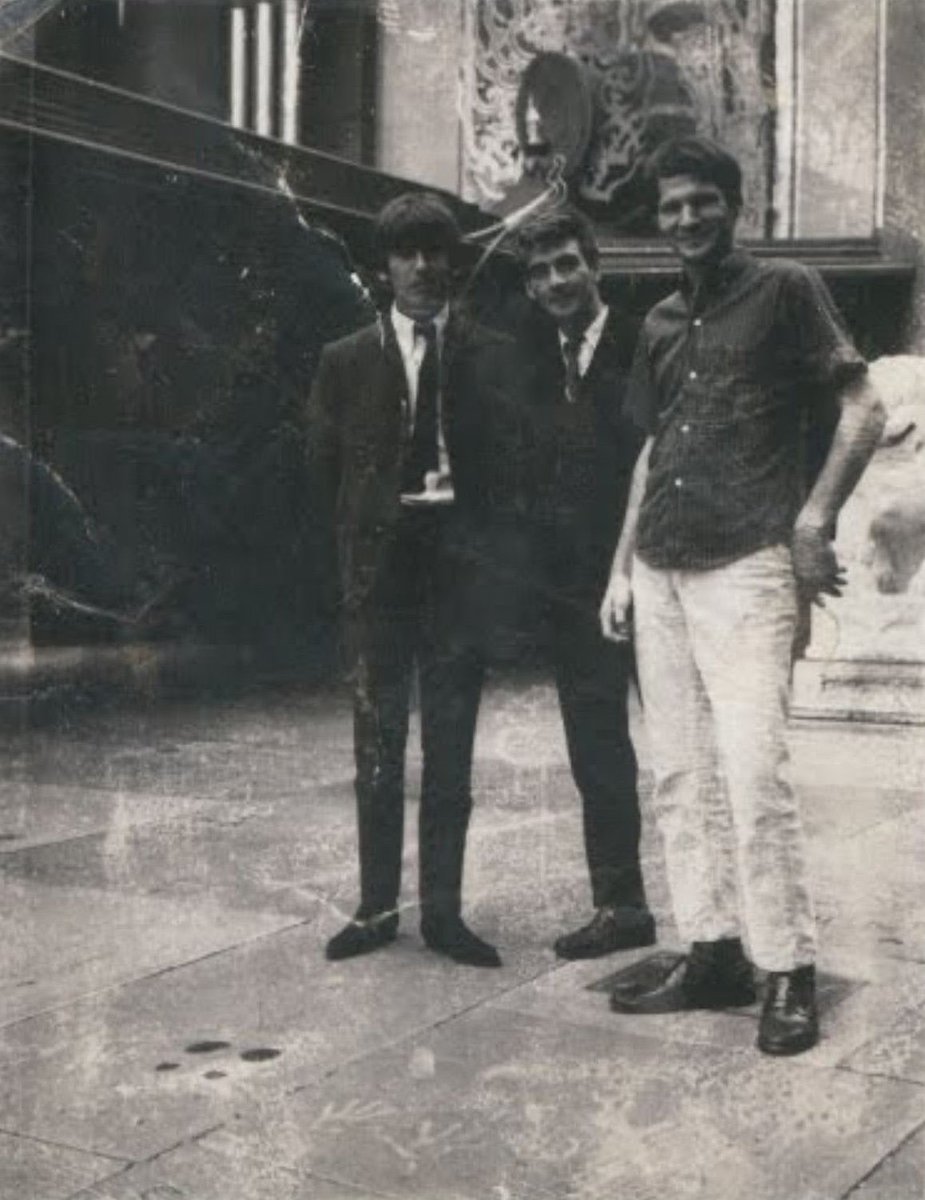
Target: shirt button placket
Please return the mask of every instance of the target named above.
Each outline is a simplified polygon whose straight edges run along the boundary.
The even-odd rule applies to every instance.
[[[697,352],[699,339],[697,335],[702,326],[702,319],[697,317],[692,319],[689,339],[688,372],[688,378],[690,382],[696,382],[700,376],[697,367]],[[686,482],[681,474],[673,478],[673,486],[679,501]],[[690,423],[685,420],[680,427],[680,432],[684,436],[686,453],[687,440],[691,428]]]

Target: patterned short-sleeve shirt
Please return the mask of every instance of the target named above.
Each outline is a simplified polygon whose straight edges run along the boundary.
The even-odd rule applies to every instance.
[[[686,284],[649,312],[638,343],[626,401],[629,414],[653,440],[647,485],[640,512],[636,551],[648,565],[663,569],[709,569],[771,545],[788,541],[801,500],[806,419],[846,382],[867,369],[845,330],[827,288],[816,270],[791,260],[759,260],[737,248],[721,263],[710,284],[695,294]]]

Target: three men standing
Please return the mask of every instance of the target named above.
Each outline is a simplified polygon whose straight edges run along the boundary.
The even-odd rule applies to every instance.
[[[581,796],[585,845],[595,911],[589,924],[556,940],[556,954],[567,959],[588,958],[655,942],[655,924],[646,904],[639,859],[640,817],[637,790],[637,765],[628,727],[627,700],[633,660],[631,647],[605,641],[599,625],[598,610],[624,515],[633,467],[643,438],[621,410],[637,332],[633,321],[605,304],[600,292],[598,248],[592,226],[581,213],[567,208],[536,219],[519,231],[518,250],[529,294],[540,315],[521,348],[525,362],[529,497],[538,573],[550,650],[573,776]]]
[[[653,987],[617,987],[610,1003],[616,1011],[639,1014],[751,1004],[757,996],[741,938],[745,937],[753,962],[769,974],[757,1045],[768,1054],[794,1054],[813,1046],[818,1036],[814,973],[815,933],[799,810],[789,779],[785,725],[798,596],[839,595],[843,578],[831,545],[837,515],[875,448],[884,424],[882,406],[866,380],[866,366],[843,330],[827,290],[815,271],[786,260],[758,261],[734,245],[734,229],[742,201],[740,168],[731,156],[704,138],[687,138],[662,146],[650,168],[658,189],[658,224],[682,262],[681,288],[650,311],[639,339],[627,405],[647,437],[635,472],[628,512],[600,612],[607,636],[628,639],[632,596],[640,679],[656,781],[655,806],[664,841],[668,879],[680,937],[692,946],[689,956]],[[841,411],[828,455],[807,496],[800,476],[806,423],[834,396]]]
[[[884,412],[817,273],[787,260],[758,261],[733,243],[742,195],[737,161],[709,140],[692,136],[663,145],[650,167],[658,192],[658,223],[682,262],[682,286],[649,313],[635,349],[632,323],[604,304],[598,285],[598,249],[589,222],[570,209],[533,220],[518,236],[527,291],[542,318],[523,345],[516,386],[500,339],[461,324],[446,308],[458,232],[451,214],[435,196],[405,196],[384,209],[378,227],[396,300],[388,319],[326,349],[313,390],[310,434],[316,478],[336,501],[345,604],[356,646],[355,736],[362,900],[355,919],[327,945],[330,959],[373,950],[395,938],[401,855],[404,757],[412,669],[419,667],[424,760],[420,838],[422,931],[429,946],[461,962],[492,967],[501,961],[460,919],[460,895],[473,743],[483,671],[475,627],[486,618],[470,590],[490,560],[491,527],[512,478],[525,483],[571,767],[581,798],[595,914],[587,925],[558,939],[555,951],[564,958],[587,958],[655,941],[640,868],[637,769],[627,721],[632,619],[669,883],[679,933],[692,951],[660,980],[615,987],[611,1008],[638,1015],[751,1004],[756,998],[753,963],[769,975],[757,1044],[769,1054],[796,1054],[816,1043],[815,932],[798,806],[789,780],[786,727],[791,658],[799,601],[840,594],[843,578],[832,548],[836,518],[879,440]],[[825,461],[810,487],[805,477],[807,428],[834,399],[840,414]],[[515,441],[505,442],[501,417],[512,395],[523,400]]]

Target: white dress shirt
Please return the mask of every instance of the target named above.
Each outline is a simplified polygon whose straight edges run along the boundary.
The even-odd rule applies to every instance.
[[[609,307],[605,305],[583,333],[578,353],[578,359],[577,363],[579,376],[583,378],[591,363],[609,314]],[[564,359],[566,343],[570,340],[560,329],[559,334],[560,346]]]
[[[425,323],[416,321],[403,313],[393,304],[391,310],[391,319],[406,374],[408,403],[407,410],[407,421],[409,429],[413,428],[420,370],[426,350],[426,338],[415,333],[415,325]],[[448,481],[450,476],[449,460],[445,443],[442,414],[442,392],[438,389],[437,403],[438,421],[438,449],[440,477]],[[438,361],[442,360],[444,335],[450,309],[445,305],[431,320],[436,329]]]
[[[415,325],[427,322],[418,322],[402,313],[392,304],[391,319],[404,365],[408,388],[409,414],[412,421],[415,412],[420,368],[426,351],[426,339],[415,334]],[[431,320],[436,329],[438,357],[442,357],[444,330],[449,316],[448,306],[444,306]]]

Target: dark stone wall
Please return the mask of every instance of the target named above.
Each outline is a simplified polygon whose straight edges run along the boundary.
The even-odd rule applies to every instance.
[[[368,320],[369,312],[353,280],[342,243],[305,223],[286,197],[114,157],[102,151],[36,138],[33,169],[32,342],[31,364],[33,447],[86,514],[88,528],[61,519],[68,506],[57,488],[45,489],[46,509],[36,516],[33,557],[56,564],[54,582],[96,606],[147,616],[132,632],[307,648],[332,644],[319,603],[329,566],[327,545],[306,511],[301,415],[322,344]]]
[[[0,582],[20,576],[26,571],[29,539],[29,497],[28,476],[23,455],[3,453],[6,441],[28,448],[30,433],[30,346],[31,138],[26,135],[0,138],[0,514]],[[0,647],[24,641],[28,633],[28,613],[20,593],[0,586]]]
[[[182,0],[127,0],[120,23],[118,0],[64,0],[36,26],[35,59],[44,65],[73,72],[84,78],[117,87],[219,119],[227,119],[227,14],[223,5]]]

